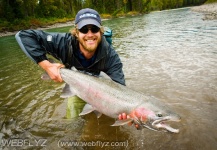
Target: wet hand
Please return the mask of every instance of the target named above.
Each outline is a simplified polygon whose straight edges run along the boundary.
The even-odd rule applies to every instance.
[[[43,60],[45,61],[42,61],[38,63],[39,65],[40,66],[46,71],[50,78],[56,82],[61,82],[63,81],[60,75],[59,70],[61,68],[66,67],[62,64],[58,63],[51,63],[47,60]]]
[[[120,120],[129,119],[131,117],[125,113],[122,113],[121,115],[120,113],[118,119]],[[128,123],[129,126],[132,126],[133,124],[133,122]],[[138,123],[137,125],[136,123],[135,126],[138,130],[139,126]]]

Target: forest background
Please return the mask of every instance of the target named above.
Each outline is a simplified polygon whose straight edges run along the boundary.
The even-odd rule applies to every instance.
[[[102,18],[110,18],[123,16],[143,14],[144,13],[148,13],[152,11],[170,9],[192,6],[200,5],[206,3],[217,2],[217,0],[0,0],[0,32],[17,31],[23,29],[34,29],[40,27],[45,27],[57,23],[62,23],[74,20],[76,14],[80,9],[89,7],[97,10],[100,14]]]

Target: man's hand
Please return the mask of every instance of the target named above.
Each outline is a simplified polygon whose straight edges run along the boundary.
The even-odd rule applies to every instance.
[[[38,63],[40,67],[41,67],[46,71],[50,78],[56,82],[61,82],[63,81],[60,75],[59,70],[61,68],[66,67],[62,64],[58,63],[51,63],[47,60],[43,60],[45,61],[42,61]]]
[[[130,118],[130,116],[128,115],[125,114],[127,113],[125,113],[119,114],[119,118],[118,116],[119,120],[122,120]],[[138,130],[139,126],[138,123],[137,125],[136,123],[135,126]],[[130,126],[134,123],[132,122],[128,123],[128,125]]]

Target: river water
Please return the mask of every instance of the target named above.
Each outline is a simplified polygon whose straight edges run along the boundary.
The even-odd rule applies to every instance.
[[[173,123],[173,127],[180,129],[180,133],[176,134],[152,131],[147,129],[139,130],[129,126],[115,127],[110,126],[115,120],[105,116],[98,119],[92,114],[73,119],[66,119],[66,100],[60,98],[61,91],[63,87],[63,83],[55,83],[51,81],[43,81],[39,78],[44,71],[28,59],[20,49],[15,41],[14,36],[4,37],[0,38],[0,134],[0,149],[101,149],[137,149],[146,150],[171,149],[196,149],[213,150],[217,148],[217,66],[217,20],[203,20],[203,14],[191,11],[189,8],[157,12],[139,16],[113,19],[104,21],[103,24],[113,29],[113,44],[120,56],[123,63],[127,86],[135,90],[154,96],[164,102],[182,117],[182,121],[178,123]],[[71,142],[79,141],[80,146],[64,145],[66,141]],[[50,30],[51,31],[67,32],[70,27]]]

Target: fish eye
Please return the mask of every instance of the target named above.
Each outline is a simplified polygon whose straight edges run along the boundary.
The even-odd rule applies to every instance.
[[[162,113],[157,113],[158,118],[159,117],[163,117]]]

